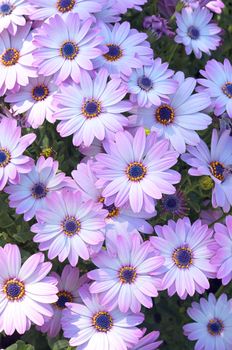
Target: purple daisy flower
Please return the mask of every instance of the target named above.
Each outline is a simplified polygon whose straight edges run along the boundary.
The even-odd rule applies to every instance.
[[[130,28],[129,22],[123,22],[122,24],[116,23],[113,27],[103,23],[99,26],[101,30],[101,34],[103,38],[103,44],[107,47],[108,51],[101,56],[94,60],[95,68],[105,67],[111,76],[118,76],[122,75],[130,76],[132,72],[132,68],[140,68],[144,65],[152,65],[153,51],[150,47],[150,44],[146,41],[147,35],[144,33],[140,33],[136,30]]]
[[[127,314],[123,314],[117,309],[111,311],[106,307],[101,304],[97,295],[91,295],[88,290],[88,286],[87,285],[80,288],[79,293],[84,304],[67,303],[67,309],[64,310],[62,320],[62,327],[66,338],[71,338],[69,342],[70,346],[78,346],[79,350],[96,349],[107,350],[109,349],[114,350],[118,349],[122,350],[126,350],[138,342],[139,339],[142,335],[142,331],[135,326],[143,322],[144,317],[141,313],[137,314],[133,314],[129,312]]]
[[[162,18],[159,14],[158,16],[154,15],[150,16],[146,16],[143,21],[143,26],[145,29],[149,29],[153,35],[154,35],[157,40],[161,38],[163,35],[171,37],[171,38],[175,36],[175,34],[171,29],[168,24],[168,20],[164,18]]]
[[[145,219],[149,219],[157,214],[155,210],[150,214],[143,211],[135,214],[129,207],[116,207],[114,203],[107,205],[105,198],[101,195],[103,189],[98,189],[95,184],[97,180],[97,178],[93,170],[94,164],[93,160],[88,160],[86,164],[82,163],[78,164],[77,170],[72,171],[72,176],[76,183],[78,188],[83,194],[86,200],[90,199],[96,202],[102,203],[103,209],[107,210],[108,213],[106,219],[106,235],[107,231],[118,227],[118,230],[126,224],[128,232],[135,230],[148,234],[153,233],[153,227]]]
[[[11,104],[12,111],[17,115],[18,114],[24,113],[27,121],[32,128],[37,128],[42,125],[45,119],[52,123],[55,121],[53,114],[54,110],[52,106],[52,102],[53,96],[57,91],[57,87],[54,83],[52,77],[46,77],[40,76],[37,78],[32,78],[27,86],[21,87],[20,92],[8,93],[5,99],[5,101]]]
[[[139,313],[142,305],[150,309],[153,305],[152,298],[158,296],[158,291],[161,287],[161,280],[155,276],[158,270],[164,263],[164,258],[160,256],[156,256],[152,251],[151,243],[148,241],[141,243],[137,236],[132,236],[131,241],[122,236],[118,235],[116,249],[114,256],[108,251],[101,251],[97,256],[92,258],[93,263],[99,268],[88,272],[87,276],[94,281],[90,286],[90,292],[99,294],[99,299],[103,305],[107,305],[111,309],[118,307],[120,311],[126,313],[129,309],[135,313]]]
[[[228,215],[225,220],[225,225],[221,223],[216,223],[214,226],[215,233],[214,238],[216,242],[215,253],[214,257],[212,258],[211,263],[217,267],[217,278],[222,279],[222,283],[225,285],[231,281],[232,277],[232,253],[231,255],[232,247],[232,216]]]
[[[213,14],[206,8],[198,8],[194,10],[190,7],[188,7],[183,9],[181,13],[176,13],[176,19],[178,28],[176,29],[177,34],[174,40],[178,43],[183,43],[185,47],[186,54],[189,55],[193,52],[199,60],[202,56],[202,52],[203,52],[209,55],[211,54],[210,50],[216,50],[220,43],[221,39],[218,34],[221,32],[221,28],[215,23],[210,22],[213,16]]]
[[[72,266],[76,266],[78,262],[79,256],[84,260],[88,260],[90,256],[89,246],[94,246],[101,245],[104,240],[103,230],[105,226],[106,211],[101,209],[101,203],[97,204],[90,200],[86,202],[79,191],[74,191],[65,190],[54,192],[47,200],[46,207],[37,211],[36,218],[38,222],[31,227],[32,232],[37,233],[34,238],[35,242],[39,243],[39,249],[43,251],[48,250],[48,258],[53,259],[58,256],[59,261],[63,262],[67,258]]]
[[[210,293],[208,299],[202,298],[200,299],[200,303],[193,302],[191,307],[187,311],[188,314],[195,322],[184,325],[183,329],[185,334],[189,340],[197,340],[194,350],[230,350],[232,345],[232,335],[231,331],[232,321],[232,310],[231,305],[232,299],[228,300],[226,294],[222,294],[217,301],[215,297],[212,293]]]
[[[0,332],[4,331],[8,335],[12,335],[15,330],[20,334],[24,333],[30,328],[32,323],[41,326],[44,322],[45,317],[51,317],[53,314],[51,304],[57,301],[57,295],[58,289],[56,288],[57,280],[52,277],[46,277],[52,267],[51,262],[44,262],[44,256],[42,253],[32,254],[21,267],[21,257],[19,247],[8,243],[4,248],[0,247],[0,307]]]
[[[122,101],[127,92],[125,86],[121,86],[121,79],[113,79],[107,83],[108,75],[106,69],[101,69],[93,80],[87,72],[82,72],[80,79],[80,85],[75,84],[69,85],[64,85],[60,87],[61,92],[54,96],[54,103],[56,106],[55,118],[62,121],[58,124],[57,129],[62,137],[68,136],[73,134],[73,145],[78,146],[83,142],[85,146],[90,146],[95,137],[101,141],[112,136],[118,131],[122,131],[124,126],[128,125],[128,119],[121,114],[131,109],[131,103],[127,101]]]
[[[5,188],[6,193],[10,194],[9,199],[9,206],[12,208],[16,208],[16,214],[24,214],[24,220],[28,221],[34,217],[38,209],[46,207],[47,201],[53,191],[56,191],[64,187],[68,186],[72,184],[72,180],[65,176],[65,174],[61,172],[57,174],[58,166],[58,162],[53,160],[51,157],[45,159],[42,155],[29,173],[21,175],[20,180],[18,184],[10,185]]]
[[[5,29],[6,29],[11,33],[9,34],[15,35],[17,30],[17,26],[24,26],[26,23],[25,15],[29,15],[33,10],[33,6],[32,6],[25,0],[1,0],[0,3],[0,32],[1,32]]]
[[[197,89],[203,91],[211,97],[212,101],[212,105],[215,115],[218,116],[222,115],[226,111],[231,119],[232,117],[232,67],[230,61],[227,59],[225,59],[223,64],[213,59],[207,62],[205,69],[200,71],[204,79],[198,79],[198,81],[202,86]]]
[[[131,205],[130,206],[134,213],[139,213],[142,209],[149,213],[154,212],[154,199],[160,199],[163,194],[173,194],[176,190],[172,184],[178,183],[181,177],[179,173],[170,169],[177,161],[178,153],[169,149],[169,142],[166,140],[157,141],[156,134],[152,132],[147,138],[143,128],[139,128],[134,137],[128,132],[120,132],[115,135],[115,143],[112,143],[110,151],[106,154],[98,154],[96,157],[97,162],[94,166],[98,180],[96,185],[103,189],[102,194],[104,198],[110,197],[114,199],[115,206]]]
[[[81,20],[88,19],[93,14],[97,12],[101,11],[102,6],[98,1],[94,0],[49,0],[49,2],[42,0],[30,0],[28,1],[36,7],[30,17],[33,20],[44,20],[57,14],[61,16],[64,15],[64,16],[71,12],[78,14]]]
[[[141,338],[135,346],[130,349],[133,350],[154,350],[158,348],[163,342],[164,341],[156,341],[158,338],[160,334],[158,331],[153,331],[146,335]],[[146,332],[146,329],[143,329],[144,333]]]
[[[61,318],[67,302],[81,302],[79,295],[78,289],[85,283],[87,279],[86,276],[79,278],[79,269],[75,267],[69,266],[71,265],[67,265],[63,268],[61,276],[54,272],[50,274],[58,281],[57,287],[59,292],[57,293],[58,299],[53,305],[53,311],[54,313],[52,318],[48,318],[43,325],[39,328],[43,333],[47,333],[49,337],[56,337],[61,329]]]
[[[33,159],[27,156],[24,156],[23,153],[26,149],[28,147],[32,144],[36,137],[36,135],[32,133],[25,135],[21,137],[21,128],[17,124],[16,120],[4,117],[0,122],[0,191],[4,188],[8,180],[12,183],[17,183],[19,180],[19,174],[24,174],[30,172],[33,166]]]
[[[4,95],[7,89],[10,90],[23,86],[27,85],[29,81],[28,78],[37,76],[36,69],[32,65],[33,59],[32,52],[35,48],[31,42],[32,38],[32,34],[30,33],[31,25],[28,21],[25,26],[18,28],[16,35],[10,35],[6,29],[0,35],[0,54],[1,58],[0,63],[0,95]]]
[[[199,136],[195,130],[203,130],[207,128],[212,121],[211,117],[204,113],[202,111],[210,105],[210,98],[205,94],[201,93],[193,94],[196,84],[196,80],[193,78],[185,78],[182,72],[175,73],[174,79],[178,81],[179,86],[176,92],[170,96],[170,101],[159,106],[152,105],[150,108],[137,108],[135,114],[129,118],[131,126],[137,126],[141,125],[150,130],[158,133],[158,136],[168,139],[176,151],[183,154],[186,150],[186,144],[194,145],[198,144],[200,140]]]
[[[215,184],[212,193],[212,203],[214,208],[221,207],[223,208],[224,212],[228,212],[232,204],[232,192],[231,194],[232,178],[231,168],[232,162],[232,138],[229,130],[225,130],[219,137],[217,130],[215,128],[212,133],[211,146],[211,150],[209,150],[207,145],[202,139],[196,147],[188,146],[187,151],[189,151],[180,158],[192,167],[188,171],[191,176],[199,176],[206,175],[211,177]]]
[[[151,66],[149,66],[134,70],[128,79],[127,85],[129,94],[131,92],[132,101],[137,102],[139,106],[144,107],[150,107],[153,103],[153,105],[158,106],[161,104],[161,100],[168,102],[169,100],[168,95],[173,94],[177,89],[178,85],[177,81],[171,79],[174,72],[168,68],[168,63],[162,63],[161,59],[157,58]]]
[[[174,216],[182,217],[186,216],[189,210],[186,199],[184,195],[184,193],[179,190],[175,190],[177,191],[173,194],[169,195],[164,195],[161,200],[161,205],[164,212],[171,214]]]
[[[157,225],[154,229],[158,236],[159,237],[151,237],[150,240],[156,250],[158,251],[161,256],[165,257],[165,263],[166,271],[163,276],[162,285],[163,289],[168,289],[168,293],[171,297],[176,291],[181,299],[185,299],[188,295],[193,296],[196,291],[201,294],[210,287],[208,278],[215,278],[216,269],[210,262],[213,252],[208,246],[213,243],[212,236],[214,230],[210,230],[207,225],[202,225],[200,220],[195,221],[192,225],[187,217],[186,217],[175,222],[171,220],[168,221],[168,225],[161,226]]]
[[[64,81],[70,76],[75,82],[79,83],[81,72],[83,70],[93,70],[93,65],[92,60],[102,54],[102,50],[98,46],[102,41],[102,37],[98,35],[98,29],[92,29],[92,24],[93,20],[89,19],[84,22],[81,22],[77,14],[71,13],[64,17],[57,15],[51,18],[38,29],[35,35],[34,42],[37,48],[33,54],[34,58],[34,63],[38,68],[38,73],[46,76],[55,75],[56,82],[59,84]]]

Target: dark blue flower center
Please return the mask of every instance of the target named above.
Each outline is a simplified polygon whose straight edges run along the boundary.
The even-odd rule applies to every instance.
[[[171,197],[167,198],[166,203],[165,203],[167,207],[168,208],[172,210],[177,208],[177,203],[178,203],[177,199],[173,196],[169,196]]]
[[[214,336],[219,335],[221,334],[224,328],[224,325],[222,321],[216,318],[211,320],[210,320],[207,326],[208,332],[212,335]]]
[[[107,312],[103,312],[101,311],[94,315],[92,319],[93,324],[96,329],[101,332],[106,332],[110,330],[112,328],[113,322],[111,315]]]
[[[135,268],[130,266],[123,266],[119,271],[119,278],[122,283],[128,283],[130,284],[134,282],[137,276]]]
[[[0,168],[4,167],[10,162],[11,158],[11,156],[8,150],[4,148],[0,148]]]
[[[150,78],[146,77],[147,76],[143,76],[139,78],[138,81],[138,86],[143,90],[148,91],[152,88],[153,84]]]
[[[232,84],[231,82],[227,82],[227,83],[223,85],[222,90],[227,97],[232,98]]]
[[[107,204],[106,206],[104,202],[103,204],[103,209],[106,209],[108,212],[107,218],[109,218],[117,216],[119,213],[119,209],[113,204],[107,206]]]
[[[78,226],[77,227],[77,222],[73,220],[67,220],[65,223],[65,227],[66,231],[70,232],[71,233],[75,232],[77,230]]]
[[[61,225],[64,233],[68,236],[72,236],[80,231],[81,227],[80,221],[78,220],[73,216],[67,216],[64,221],[63,221]]]
[[[129,175],[135,178],[137,178],[143,175],[143,169],[142,167],[138,165],[135,165],[131,167],[129,171]]]
[[[200,37],[200,31],[194,26],[190,26],[188,29],[188,35],[191,39],[196,40]]]
[[[12,11],[13,8],[10,4],[6,3],[2,3],[4,4],[0,5],[0,13],[3,15],[9,15]]]
[[[18,62],[19,58],[19,51],[13,48],[9,48],[2,54],[1,58],[2,64],[6,66],[10,66],[14,65]]]
[[[164,104],[157,108],[156,112],[155,113],[156,120],[160,123],[164,125],[167,125],[173,122],[174,118],[174,111],[172,107],[168,105]]]
[[[226,88],[229,94],[232,95],[232,83],[228,83],[226,86]]]
[[[225,168],[223,164],[217,161],[215,161],[210,163],[210,168],[211,172],[213,175],[213,176],[222,181],[224,180],[224,174]]]
[[[34,185],[32,189],[32,196],[37,199],[40,199],[46,196],[47,194],[47,189],[45,185],[41,183],[38,183]]]
[[[47,87],[43,84],[39,85],[37,85],[37,86],[33,88],[32,92],[32,96],[34,100],[39,101],[43,101],[41,100],[47,99],[45,98],[49,95],[49,91]]]
[[[4,285],[3,286],[3,292],[5,293],[7,298],[12,301],[21,299],[24,296],[25,292],[25,287],[24,283],[18,280],[14,279],[9,279],[11,280],[6,281]]]
[[[147,170],[145,166],[140,162],[134,162],[129,164],[126,170],[126,173],[129,179],[129,180],[134,181],[139,181],[143,179],[146,174]]]
[[[90,100],[85,101],[82,107],[82,112],[85,117],[90,119],[93,118],[97,117],[101,112],[101,103],[98,101],[94,99],[90,99]]]
[[[87,113],[91,114],[95,114],[97,112],[98,108],[98,106],[96,102],[89,102],[87,103],[85,108],[86,108]]]
[[[6,290],[8,295],[13,298],[18,297],[21,291],[21,289],[19,285],[15,283],[12,283],[8,285]]]
[[[68,41],[64,43],[61,48],[61,54],[65,59],[72,60],[76,57],[79,51],[79,49],[76,43],[69,41]]]
[[[62,309],[64,309],[66,307],[65,304],[67,302],[71,302],[73,301],[73,297],[71,293],[65,291],[61,291],[57,293],[58,299],[56,303],[57,308]]]
[[[186,247],[180,247],[175,250],[172,256],[173,260],[178,267],[181,268],[187,268],[192,264],[192,260],[193,256],[192,251],[190,248]]]
[[[0,164],[4,163],[6,161],[7,157],[7,155],[5,151],[1,150],[0,151]]]
[[[116,61],[120,58],[122,57],[122,52],[121,48],[117,45],[113,44],[108,44],[107,46],[109,50],[105,55],[104,53],[104,57],[109,61]]]
[[[62,13],[68,12],[72,10],[75,5],[76,1],[74,0],[59,0],[57,3],[57,9]]]

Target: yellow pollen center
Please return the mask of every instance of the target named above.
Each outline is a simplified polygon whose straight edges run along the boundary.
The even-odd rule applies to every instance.
[[[20,54],[18,50],[13,48],[10,48],[6,50],[5,51],[0,57],[1,57],[1,61],[4,66],[6,66],[6,67],[15,65],[18,61],[20,57]]]
[[[224,172],[225,168],[223,164],[217,161],[214,161],[210,163],[210,170],[213,176],[218,179],[222,181],[224,180]]]

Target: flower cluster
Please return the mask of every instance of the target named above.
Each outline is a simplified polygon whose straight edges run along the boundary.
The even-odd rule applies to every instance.
[[[16,332],[23,334],[35,325],[37,330],[53,338],[62,333],[71,346],[79,350],[155,350],[162,344],[155,324],[147,333],[146,310],[157,306],[155,301],[175,295],[183,300],[206,292],[216,278],[224,287],[232,281],[232,100],[232,65],[227,57],[223,63],[211,58],[195,76],[188,76],[185,68],[172,70],[167,63],[154,55],[152,43],[168,39],[173,45],[172,57],[179,44],[183,44],[187,55],[194,54],[197,59],[210,54],[222,44],[222,30],[213,19],[214,13],[221,13],[224,5],[221,1],[158,1],[159,13],[144,18],[143,25],[147,32],[140,32],[127,21],[120,21],[129,9],[141,11],[147,0],[0,0],[0,185],[3,207],[7,206],[12,209],[0,237],[7,242],[0,247],[0,330],[9,336]],[[186,312],[195,322],[184,325],[184,334],[191,340],[196,340],[195,350],[231,350],[232,303],[221,291],[217,300],[213,294],[194,303]],[[19,246],[10,243],[11,220],[21,234],[30,227],[30,239],[18,238]],[[25,247],[27,254],[20,256]],[[2,217],[0,210],[0,230]],[[47,262],[42,252],[46,252]]]

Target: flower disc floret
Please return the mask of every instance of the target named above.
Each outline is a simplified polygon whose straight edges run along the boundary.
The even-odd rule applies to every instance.
[[[223,93],[227,96],[227,97],[232,98],[232,82],[228,82],[224,84],[222,88]]]
[[[108,332],[113,326],[113,320],[110,314],[110,313],[103,311],[99,311],[101,312],[97,312],[92,318],[92,323],[95,328],[98,332]]]
[[[76,1],[74,0],[58,0],[56,6],[59,12],[64,13],[71,11],[74,7],[76,3]]]
[[[90,99],[84,102],[82,108],[82,114],[88,119],[94,118],[100,115],[101,111],[102,111],[101,102],[100,102],[93,98],[94,99]]]
[[[174,110],[171,106],[167,104],[164,104],[157,108],[157,109],[155,113],[156,120],[160,123],[164,125],[168,125],[172,123],[175,115]]]
[[[137,81],[138,85],[142,90],[146,91],[146,92],[151,90],[153,86],[153,82],[152,81],[149,77],[143,76],[141,77],[139,77]]]
[[[214,318],[210,320],[207,325],[207,329],[210,334],[214,336],[218,336],[219,335],[223,332],[224,328],[224,324],[221,320],[217,318]]]
[[[191,26],[189,27],[187,32],[189,37],[194,40],[197,40],[200,36],[200,32],[198,28],[194,26]]]
[[[25,286],[23,282],[16,279],[10,279],[6,281],[3,286],[3,291],[8,299],[8,300],[13,301],[18,301],[23,298],[23,297],[25,294]]]
[[[63,58],[70,60],[74,60],[76,57],[79,51],[79,47],[78,46],[75,42],[71,41],[67,41],[63,43],[60,49],[60,53]]]
[[[118,216],[120,211],[119,212],[119,208],[116,207],[114,203],[109,205],[106,205],[104,202],[103,205],[103,209],[106,209],[108,212],[107,218],[112,218]]]
[[[48,87],[44,84],[42,84],[35,86],[32,90],[32,98],[36,101],[41,101],[45,100],[48,96],[49,95],[49,91]]]
[[[11,155],[9,151],[5,148],[0,148],[0,168],[2,167],[6,167],[9,163],[11,159]]]
[[[137,275],[136,270],[137,269],[131,266],[124,266],[122,267],[121,267],[118,273],[119,280],[123,283],[130,283],[128,284],[134,283],[135,280]]]
[[[172,258],[177,267],[183,269],[189,268],[192,265],[193,261],[193,255],[192,250],[188,247],[182,247],[175,249],[173,253]]]
[[[36,199],[40,199],[46,197],[48,190],[45,185],[46,184],[40,183],[35,184],[32,188],[31,191],[32,196]]]
[[[63,222],[62,222],[61,226],[64,233],[66,235],[71,237],[72,236],[75,234],[77,234],[81,229],[81,224],[79,220],[78,220],[73,216],[67,216]]]
[[[66,309],[64,308],[66,307],[65,304],[67,302],[73,302],[73,296],[70,292],[66,291],[60,291],[57,293],[58,299],[56,303],[55,302],[55,307],[59,309],[60,310]]]
[[[11,14],[13,10],[13,6],[11,4],[7,3],[2,3],[0,6],[0,14],[1,16],[5,16]]]
[[[112,62],[114,62],[118,60],[123,56],[123,52],[119,45],[113,44],[107,44],[106,46],[108,47],[109,51],[107,53],[103,55],[106,60]]]
[[[213,176],[222,181],[224,180],[224,175],[225,167],[222,163],[217,161],[214,161],[210,163],[210,170]]]
[[[20,54],[18,50],[14,48],[8,48],[10,49],[6,49],[4,53],[1,56],[1,61],[4,66],[11,66],[15,65],[18,61],[20,57]]]
[[[126,169],[126,174],[129,180],[135,182],[141,181],[145,176],[147,172],[147,168],[144,166],[142,162],[133,162],[129,164]]]

